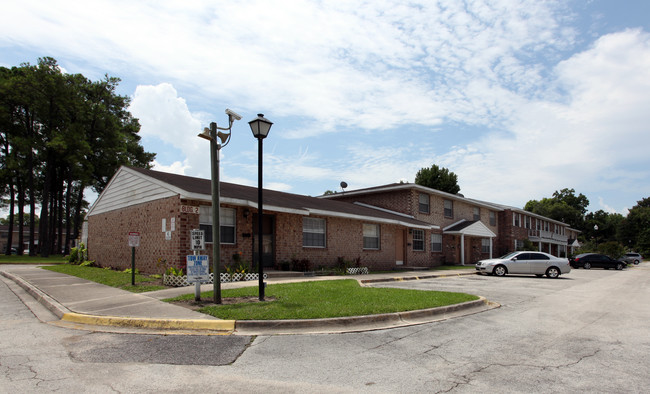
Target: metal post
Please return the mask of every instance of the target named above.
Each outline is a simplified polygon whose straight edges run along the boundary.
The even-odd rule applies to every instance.
[[[258,138],[258,244],[259,242],[258,251],[258,260],[259,282],[259,300],[263,302],[265,297],[264,290],[263,267],[263,199],[262,166],[263,138]]]
[[[135,247],[132,247],[131,260],[131,267],[132,271],[131,276],[132,282],[132,286],[135,286]]]
[[[219,265],[220,263],[220,188],[219,171],[219,151],[220,147],[217,141],[217,125],[215,121],[210,124],[210,135],[211,139],[210,143],[211,163],[211,175],[212,181],[211,185],[212,201],[212,227],[213,249],[213,302],[216,304],[222,304],[221,296],[220,273]]]
[[[195,301],[197,301],[197,302],[201,300],[200,293],[201,281],[197,280],[195,283]],[[197,250],[194,250],[193,255],[196,256],[199,254]]]

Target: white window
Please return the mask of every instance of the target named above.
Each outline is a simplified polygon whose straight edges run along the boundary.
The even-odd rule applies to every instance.
[[[481,246],[481,252],[484,253],[489,253],[490,251],[490,239],[488,238],[483,238],[481,241],[482,245]]]
[[[220,210],[220,241],[224,244],[236,244],[236,209],[232,208],[222,208]],[[212,206],[199,206],[199,228],[204,231],[205,237],[205,242],[209,243],[213,243],[212,224]]]
[[[430,198],[428,194],[420,193],[419,196],[419,212],[422,213],[427,213],[427,215],[430,211]]]
[[[325,219],[311,218],[303,217],[303,247],[319,247],[324,248],[326,245],[325,241],[326,237],[326,224]]]
[[[489,214],[489,222],[491,226],[496,226],[496,213],[494,211],[490,211]]]
[[[380,226],[377,224],[363,224],[363,249],[372,249],[376,250],[380,249]]]
[[[522,250],[524,248],[524,244],[523,240],[515,240],[515,250]]]
[[[434,252],[441,252],[442,250],[442,235],[440,234],[431,234],[431,251]]]
[[[524,218],[525,224],[524,228],[529,229],[531,228],[531,218],[529,216],[525,216]]]
[[[513,226],[516,227],[521,227],[521,215],[517,213],[513,213]]]
[[[449,200],[444,200],[444,217],[449,218],[453,218],[453,201]]]
[[[474,207],[473,210],[473,220],[480,220],[480,208],[478,207]]]
[[[425,251],[424,246],[425,242],[424,237],[424,231],[422,230],[413,230],[413,234],[412,232],[413,238],[413,250],[416,251]]]

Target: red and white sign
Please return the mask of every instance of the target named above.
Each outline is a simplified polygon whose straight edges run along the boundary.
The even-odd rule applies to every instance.
[[[180,210],[181,213],[197,214],[201,213],[199,211],[199,207],[197,206],[195,206],[181,205]]]
[[[140,233],[138,232],[130,232],[128,233],[129,241],[129,247],[139,247],[140,241]]]

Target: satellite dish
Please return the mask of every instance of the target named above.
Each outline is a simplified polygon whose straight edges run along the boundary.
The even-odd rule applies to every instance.
[[[344,189],[348,187],[348,184],[346,182],[342,181],[340,184],[341,188]]]

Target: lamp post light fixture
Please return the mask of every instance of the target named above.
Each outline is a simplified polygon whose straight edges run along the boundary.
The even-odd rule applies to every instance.
[[[249,123],[254,137],[258,139],[258,263],[259,285],[259,300],[264,302],[264,290],[263,267],[263,210],[263,189],[262,185],[263,173],[263,139],[266,138],[273,123],[266,119],[263,114],[258,114],[257,118],[250,121]]]
[[[220,271],[219,266],[221,258],[220,225],[220,190],[219,167],[219,157],[220,149],[226,146],[230,140],[231,134],[231,127],[235,120],[240,120],[241,116],[229,109],[225,109],[225,113],[229,116],[229,126],[226,128],[217,127],[217,122],[210,122],[210,128],[205,128],[203,132],[197,135],[210,141],[211,177],[212,211],[212,233],[213,251],[212,255],[213,265],[213,302],[216,304],[222,304],[221,293]],[[228,132],[226,133],[217,130],[223,130]]]

